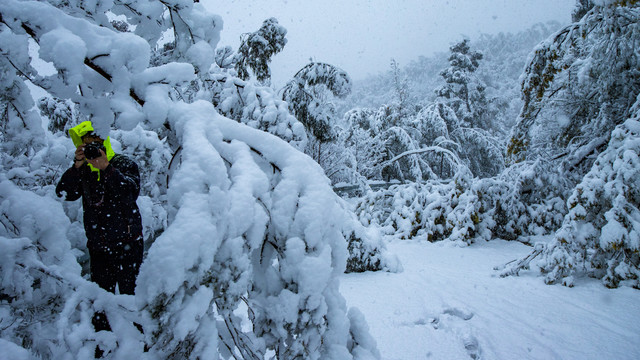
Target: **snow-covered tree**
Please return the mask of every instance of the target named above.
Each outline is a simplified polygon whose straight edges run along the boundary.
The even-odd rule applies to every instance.
[[[384,155],[384,142],[374,131],[369,122],[376,113],[369,109],[353,109],[344,115],[344,121],[346,128],[341,134],[339,140],[343,145],[343,151],[348,154],[348,161],[345,165],[341,180],[351,183],[358,183],[359,177],[366,179],[377,180],[381,180],[381,170],[380,165],[383,161]],[[353,171],[346,171],[348,169]]]
[[[507,150],[508,160],[512,163],[541,156],[555,161],[578,181],[590,168],[596,156],[605,148],[613,128],[629,118],[631,108],[640,89],[637,49],[639,45],[638,4],[625,2],[607,2],[607,5],[596,5],[577,22],[565,27],[537,47],[529,64],[526,68],[522,85],[524,104],[516,126],[512,133]]]
[[[337,138],[336,128],[337,114],[332,98],[343,98],[351,92],[351,79],[344,70],[326,63],[312,62],[298,71],[282,90],[282,99],[288,103],[290,110],[305,127],[311,138],[307,150],[308,154],[321,164],[322,144],[333,141]]]
[[[486,111],[486,98],[484,93],[485,87],[483,83],[474,75],[479,65],[479,61],[483,58],[483,54],[479,51],[471,50],[468,38],[463,40],[451,46],[449,60],[450,66],[440,72],[446,84],[440,88],[436,90],[437,95],[445,99],[448,105],[453,108],[462,125],[460,126],[471,127],[487,128],[486,119],[483,112]]]
[[[522,269],[529,268],[532,260],[539,256],[540,260],[535,265],[545,274],[545,281],[550,284],[559,283],[573,287],[576,275],[586,274],[599,279],[608,287],[618,287],[622,282],[639,289],[640,286],[640,182],[640,94],[636,103],[636,114],[614,130],[606,150],[600,154],[589,171],[568,199],[569,212],[564,218],[562,225],[549,244],[540,243],[532,253],[501,270],[503,275],[518,274]]]
[[[391,59],[391,72],[393,80],[393,84],[395,96],[395,103],[397,104],[398,112],[398,117],[401,118],[407,117],[411,115],[413,111],[412,112],[410,101],[410,92],[407,78],[402,74],[400,67],[398,63],[395,59]]]
[[[532,254],[503,268],[503,275],[515,274],[530,266],[532,259],[541,257],[537,265],[544,272],[548,283],[562,283],[572,287],[575,275],[586,274],[601,279],[606,286],[616,287],[622,282],[638,288],[638,255],[637,224],[638,202],[634,174],[637,170],[637,147],[640,85],[638,52],[640,8],[637,3],[623,2],[606,2],[593,5],[579,21],[563,29],[538,47],[526,71],[523,83],[524,106],[517,126],[513,132],[508,150],[511,161],[516,162],[537,157],[554,165],[556,177],[567,179],[570,186],[577,183],[566,203],[568,211],[552,242],[547,245],[538,244]]]
[[[193,99],[201,99],[211,101],[219,112],[226,116],[249,126],[275,135],[288,142],[297,149],[304,150],[308,142],[308,138],[303,124],[290,113],[287,103],[280,99],[273,89],[253,84],[228,75],[216,75],[205,81],[204,90],[196,93]]]
[[[451,53],[449,57],[450,66],[441,72],[446,84],[435,91],[446,105],[452,109],[455,114],[454,121],[450,120],[448,124],[450,140],[458,144],[457,151],[460,157],[464,159],[474,175],[484,177],[496,175],[503,167],[502,151],[499,146],[500,142],[491,132],[497,131],[494,124],[495,110],[492,114],[489,110],[490,106],[485,94],[485,86],[475,73],[483,56],[481,52],[470,50],[469,39],[465,39],[450,48]]]
[[[346,268],[348,253],[344,232],[366,240],[369,234],[351,220],[320,167],[281,138],[241,123],[261,120],[259,115],[225,118],[215,108],[234,109],[234,101],[246,101],[265,120],[267,129],[295,142],[295,123],[279,113],[277,101],[256,102],[264,93],[244,84],[248,92],[229,102],[226,89],[236,90],[243,82],[229,74],[227,67],[213,67],[222,20],[191,0],[106,2],[5,0],[0,10],[0,94],[2,110],[2,159],[0,175],[0,263],[2,274],[0,335],[35,358],[89,358],[98,344],[110,358],[291,358],[325,359],[380,358],[357,312],[349,312],[338,290],[338,278]],[[143,167],[141,207],[146,236],[155,238],[142,265],[135,296],[110,294],[84,279],[78,260],[83,254],[83,234],[78,222],[79,205],[54,201],[53,188],[57,176],[71,161],[73,146],[63,133],[46,131],[25,82],[29,81],[55,99],[72,103],[79,117],[90,118],[99,135],[111,136],[118,151],[133,155]],[[113,332],[95,332],[90,321],[95,311],[106,312]],[[374,239],[356,253],[374,257],[384,247]],[[56,71],[48,74],[32,66],[33,55],[52,63]],[[382,255],[366,266],[385,267]],[[213,94],[211,84],[221,84],[222,91]],[[110,21],[115,14],[125,24]],[[33,45],[37,55],[28,52]]]
[[[260,29],[253,33],[243,35],[239,49],[234,59],[235,63],[235,68],[240,78],[247,81],[250,77],[249,69],[251,69],[257,80],[262,83],[269,84],[271,77],[271,72],[269,66],[272,57],[283,49],[287,42],[286,35],[287,31],[283,26],[279,25],[278,20],[274,18],[270,18],[264,21]]]
[[[576,0],[576,6],[573,12],[572,13],[572,19],[574,22],[578,22],[587,12],[593,8],[595,4],[592,0]]]

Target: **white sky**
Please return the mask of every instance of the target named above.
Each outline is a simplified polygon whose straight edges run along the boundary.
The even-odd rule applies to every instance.
[[[439,51],[447,51],[450,44],[464,37],[474,39],[482,33],[515,32],[526,29],[536,23],[555,20],[563,24],[569,23],[576,0],[241,0],[200,0],[209,10],[221,16],[224,22],[220,45],[230,45],[237,50],[241,33],[257,31],[266,18],[275,17],[288,31],[287,36],[288,42],[283,51],[275,56],[271,65],[274,86],[280,87],[312,58],[316,61],[326,62],[346,70],[352,78],[357,79],[389,70],[392,57],[403,66],[422,55],[427,56]]]

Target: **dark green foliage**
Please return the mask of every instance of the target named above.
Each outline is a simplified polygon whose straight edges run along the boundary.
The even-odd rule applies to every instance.
[[[338,136],[334,128],[333,119],[337,116],[334,104],[326,100],[329,93],[338,98],[345,98],[351,91],[351,80],[344,70],[329,64],[312,62],[297,72],[293,79],[284,87],[282,97],[289,105],[289,109],[313,136],[321,143],[332,141]]]
[[[576,6],[573,12],[572,13],[572,20],[575,22],[579,21],[590,9],[594,7],[594,4],[592,0],[576,0]]]
[[[380,249],[367,249],[362,239],[356,236],[355,233],[352,233],[348,240],[348,248],[349,256],[347,260],[346,273],[372,271],[377,271],[382,269],[378,251]]]
[[[287,31],[284,27],[280,26],[276,18],[269,18],[263,22],[263,24],[259,30],[253,33],[243,35],[238,53],[235,58],[236,62],[235,67],[239,77],[244,80],[250,79],[249,69],[252,70],[258,81],[270,83],[271,73],[269,66],[272,56],[281,51],[287,43],[286,35]]]
[[[470,49],[467,38],[449,48],[451,52],[449,59],[450,66],[439,73],[444,79],[447,84],[436,90],[436,94],[441,97],[445,98],[448,105],[453,108],[457,116],[464,126],[480,127],[482,114],[486,107],[486,98],[484,93],[485,87],[473,74],[477,69],[480,61],[483,57],[482,53]]]
[[[128,24],[124,21],[116,20],[112,20],[111,23],[114,29],[120,32],[128,32],[129,30],[129,24]]]
[[[37,104],[41,114],[49,119],[48,129],[53,133],[62,132],[68,129],[67,124],[70,124],[73,119],[73,106],[71,102],[55,98],[50,98],[44,97],[39,99]]]

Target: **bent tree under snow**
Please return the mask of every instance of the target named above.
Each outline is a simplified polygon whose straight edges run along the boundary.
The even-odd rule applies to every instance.
[[[613,288],[625,283],[636,288],[640,288],[640,210],[638,206],[640,202],[640,112],[640,95],[634,107],[636,114],[614,130],[606,150],[599,155],[591,169],[574,190],[568,201],[569,212],[564,218],[562,225],[549,244],[537,244],[531,254],[526,257],[501,268],[501,276],[516,275],[523,269],[528,269],[532,262],[543,272],[547,283],[561,283],[568,286],[574,286],[575,276],[583,273],[602,280],[603,284]]]
[[[248,120],[248,126],[220,115],[216,105],[243,107],[224,103],[228,97],[243,103],[241,92],[226,91],[241,86],[254,89],[233,76],[233,70],[211,67],[222,21],[191,0],[108,2],[45,2],[6,0],[0,10],[2,125],[2,170],[0,174],[0,267],[3,275],[0,302],[2,346],[16,356],[51,358],[89,358],[97,343],[113,358],[234,358],[259,359],[266,357],[324,359],[380,358],[362,315],[355,309],[349,310],[338,290],[338,278],[345,270],[348,254],[344,233],[364,238],[367,234],[334,193],[320,167],[284,140],[257,129],[266,125]],[[141,268],[135,296],[110,294],[83,278],[81,266],[83,239],[77,207],[54,198],[52,186],[57,177],[71,162],[72,146],[63,131],[49,133],[34,108],[27,81],[61,102],[72,101],[79,113],[65,112],[72,122],[90,118],[101,135],[111,134],[123,151],[130,154],[132,144],[149,156],[135,156],[143,165],[145,231],[157,233]],[[282,116],[287,122],[266,127],[293,142],[300,140],[299,128],[290,117]],[[114,331],[95,333],[90,320],[94,311],[105,311]],[[281,103],[250,104],[269,120],[280,119]],[[47,74],[32,66],[31,47],[57,70]],[[363,253],[380,256],[382,242],[360,248]],[[159,40],[167,30],[174,30],[175,40],[163,45]],[[123,16],[125,25],[108,20],[114,15]],[[375,264],[382,269],[388,260],[379,256]],[[134,322],[142,325],[144,334],[135,329]],[[68,126],[55,122],[58,130]]]
[[[528,256],[504,268],[502,275],[511,275],[530,267],[534,258],[539,257],[534,263],[545,273],[545,282],[574,285],[574,275],[585,274],[600,279],[607,287],[618,287],[622,282],[639,289],[640,263],[640,220],[638,188],[638,122],[640,115],[640,58],[637,50],[640,46],[640,6],[637,2],[609,1],[602,5],[596,5],[589,9],[579,21],[564,28],[539,46],[526,69],[523,84],[524,105],[519,121],[514,130],[508,149],[509,159],[516,162],[531,157],[540,157],[554,165],[559,176],[577,182],[566,202],[568,210],[560,227],[549,244],[541,244]]]
[[[179,104],[171,111],[172,125],[183,145],[182,164],[174,174],[168,191],[171,225],[155,242],[142,266],[137,296],[140,306],[154,316],[152,331],[163,353],[171,353],[191,343],[194,350],[238,348],[244,358],[264,358],[264,349],[273,349],[280,358],[311,357],[343,358],[358,341],[347,341],[351,336],[344,302],[338,292],[337,277],[344,271],[347,253],[341,227],[343,212],[319,166],[281,140],[219,116],[210,117],[215,113],[210,103]],[[243,318],[234,313],[243,304],[252,315],[253,333],[242,331]],[[325,347],[327,337],[345,342]],[[225,347],[219,346],[217,336]]]

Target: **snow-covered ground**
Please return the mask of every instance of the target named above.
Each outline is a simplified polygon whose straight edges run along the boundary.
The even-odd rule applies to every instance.
[[[640,359],[640,291],[627,287],[608,289],[597,280],[587,279],[577,280],[574,289],[558,285],[547,285],[533,272],[523,273],[518,277],[499,278],[492,267],[528,254],[532,248],[517,242],[495,241],[478,243],[466,248],[455,247],[445,242],[436,243],[392,240],[388,245],[391,252],[397,254],[404,268],[402,273],[371,272],[358,274],[346,274],[341,280],[341,291],[350,306],[357,307],[364,314],[384,360],[439,359],[497,359],[501,360],[518,359],[599,359]]]

